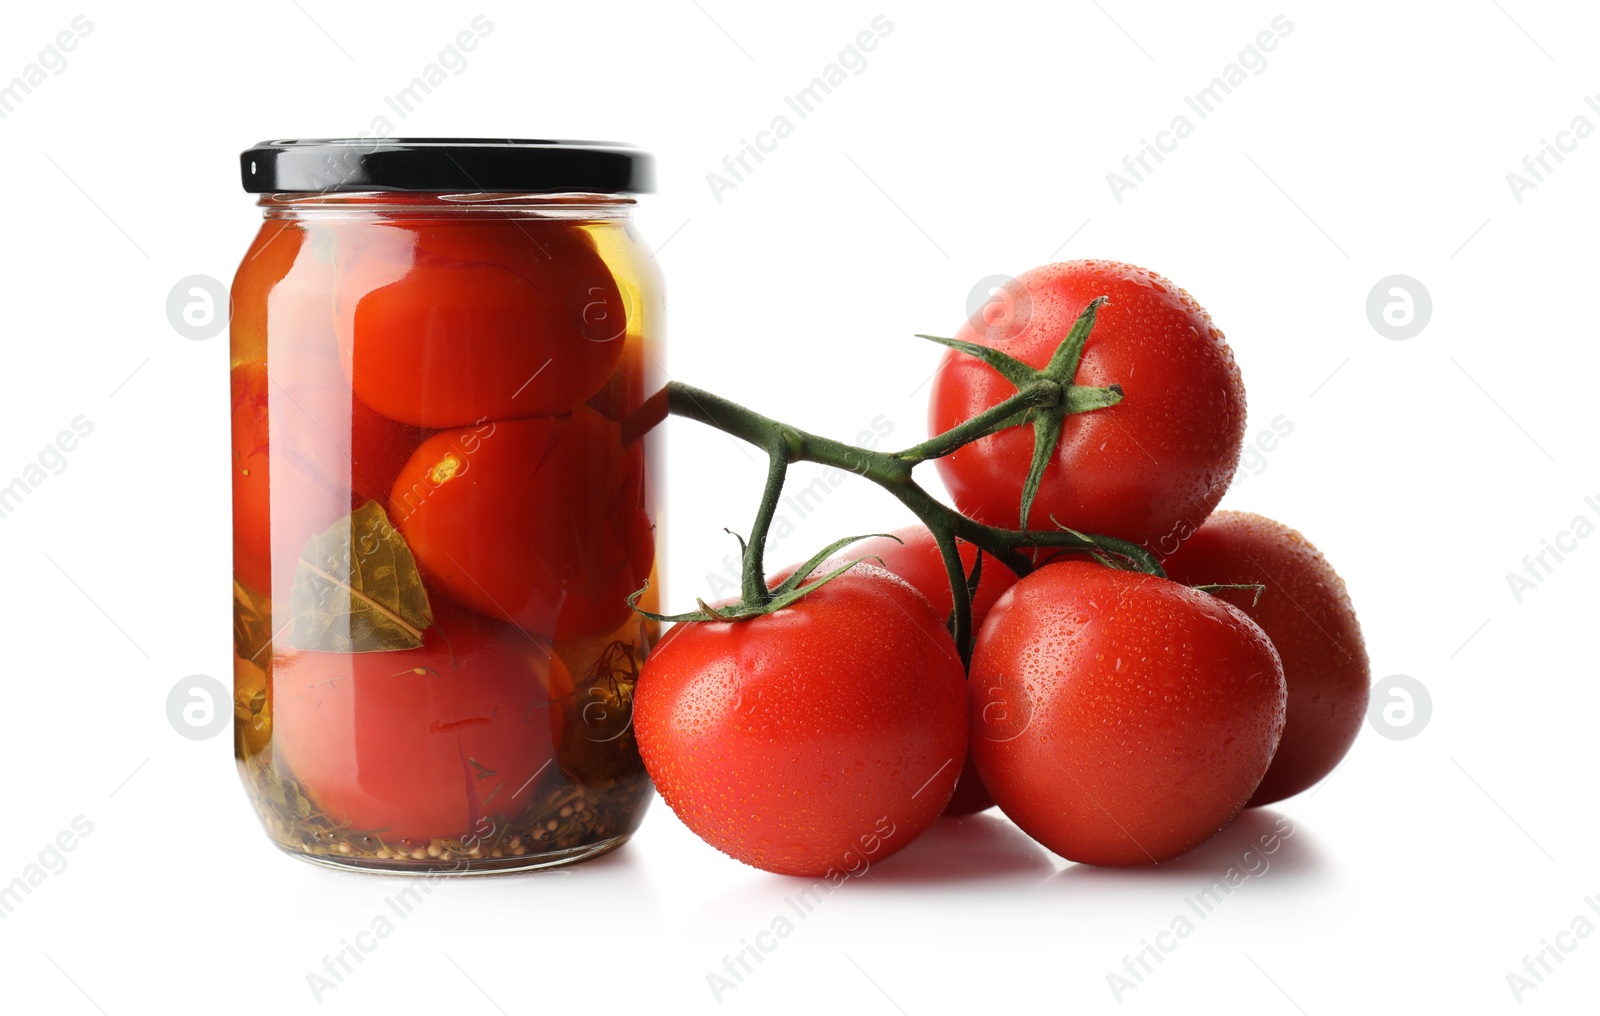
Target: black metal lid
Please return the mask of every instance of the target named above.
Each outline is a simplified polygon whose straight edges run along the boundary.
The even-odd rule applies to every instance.
[[[362,191],[521,193],[648,193],[654,188],[653,159],[649,154],[617,143],[511,139],[360,138],[279,140],[263,142],[240,154],[243,188],[250,193],[316,193]]]

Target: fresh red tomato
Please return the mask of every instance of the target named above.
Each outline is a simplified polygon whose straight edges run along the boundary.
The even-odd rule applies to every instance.
[[[1356,738],[1367,710],[1370,678],[1369,662],[1362,633],[1344,583],[1322,554],[1298,532],[1262,516],[1241,512],[1215,513],[1164,565],[1171,579],[1188,584],[1259,584],[1265,587],[1257,600],[1250,591],[1224,590],[1217,593],[1253,619],[1271,639],[1282,660],[1287,687],[1287,720],[1278,753],[1248,805],[1264,805],[1290,797],[1314,785],[1339,765]]]
[[[1198,845],[1232,821],[1256,790],[1271,761],[1285,723],[1285,689],[1282,665],[1267,636],[1249,618],[1224,601],[1170,580],[1082,561],[1065,561],[1047,566],[1018,581],[993,608],[975,644],[969,687],[975,760],[985,784],[1004,813],[1043,845],[1070,860],[1101,865],[1135,865],[1163,862]]]
[[[848,558],[878,557],[886,569],[911,583],[930,603],[938,615],[948,618],[953,608],[951,587],[937,542],[925,527],[918,525],[895,531],[893,538],[877,537],[851,545],[841,556]],[[985,556],[972,606],[972,630],[978,630],[994,603],[1017,579],[1015,573],[991,556]],[[950,816],[964,816],[980,812],[994,805],[969,756],[964,765],[954,795],[943,813]],[[978,552],[973,545],[961,542],[959,549],[965,572],[970,575]]]
[[[1122,263],[1088,260],[1055,264],[1027,271],[1010,285],[1012,303],[1023,311],[992,324],[976,314],[956,337],[995,348],[1034,367],[1044,367],[1080,313],[1096,297],[1108,295],[1084,349],[1074,383],[1085,386],[1121,385],[1126,396],[1116,406],[1066,417],[1054,457],[1046,469],[1027,524],[1034,529],[1052,529],[1051,518],[1080,531],[1122,537],[1162,554],[1170,552],[1202,523],[1226,491],[1240,456],[1245,424],[1245,392],[1230,349],[1207,313],[1187,293],[1152,272]],[[961,512],[990,524],[1018,527],[1022,490],[1033,452],[1033,428],[1021,425],[985,438],[938,460],[939,472]],[[940,434],[1015,394],[1016,388],[977,358],[951,350],[934,380],[930,408],[930,430]]]
[[[581,227],[566,223],[536,219],[454,220],[442,218],[353,224],[338,231],[340,273],[334,313],[344,363],[358,398],[393,420],[430,428],[463,427],[491,420],[562,414],[598,393],[617,367],[625,346],[626,312],[614,277]]]
[[[564,724],[559,701],[572,687],[562,663],[517,628],[436,604],[436,619],[419,649],[347,654],[283,649],[272,661],[274,739],[282,762],[323,812],[357,830],[375,832],[390,844],[402,839],[424,845],[432,838],[460,838],[475,830],[480,819],[517,813],[550,772]]]
[[[900,850],[934,823],[950,798],[966,748],[965,672],[944,621],[908,583],[869,564],[862,563],[792,605],[751,621],[679,623],[662,639],[644,665],[634,700],[634,720],[642,756],[661,796],[697,835],[736,859],[773,873],[843,879]]]
[[[560,639],[580,638],[610,632],[629,618],[628,596],[644,585],[653,564],[654,537],[645,499],[644,453],[638,442],[622,444],[619,425],[583,406],[566,416],[497,421],[479,427],[438,433],[422,444],[402,470],[391,495],[391,513],[432,587],[484,614],[511,621],[531,632]]]

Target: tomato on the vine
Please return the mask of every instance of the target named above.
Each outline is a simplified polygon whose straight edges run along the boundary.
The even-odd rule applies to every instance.
[[[611,376],[624,352],[627,313],[615,279],[584,229],[565,222],[510,218],[502,220],[432,218],[379,224],[353,224],[338,231],[340,276],[335,301],[341,353],[357,397],[395,420],[430,428],[463,427],[489,420],[563,414],[598,393]]]
[[[1257,584],[1263,587],[1258,598],[1249,590],[1219,590],[1217,595],[1227,599],[1263,628],[1281,657],[1287,686],[1287,721],[1276,756],[1249,804],[1253,806],[1269,804],[1307,790],[1337,767],[1355,741],[1368,707],[1370,672],[1364,639],[1345,585],[1324,556],[1296,530],[1255,514],[1229,511],[1216,513],[1163,565],[1174,580],[1191,584]]]
[[[1006,815],[1042,844],[1070,860],[1102,865],[1156,864],[1190,850],[1228,824],[1255,792],[1272,759],[1284,727],[1285,689],[1282,665],[1267,636],[1247,616],[1219,598],[1166,579],[1083,561],[1053,563],[1016,582],[993,608],[975,644],[969,687],[973,755],[986,786]]]
[[[1240,455],[1245,425],[1245,392],[1225,337],[1190,295],[1151,271],[1115,262],[1088,260],[1047,265],[1024,273],[1004,288],[1014,313],[992,323],[980,314],[963,325],[956,338],[995,348],[1033,367],[1044,368],[1080,313],[1097,297],[1107,296],[1083,350],[1074,384],[1085,386],[1119,385],[1124,394],[1120,404],[1066,416],[1057,448],[1045,470],[1025,529],[1051,529],[1054,521],[1079,531],[1125,538],[1159,554],[1173,551],[1217,505],[1233,475]],[[960,511],[988,524],[1017,528],[1024,485],[1034,450],[1033,427],[1014,426],[965,446],[937,461],[939,472]],[[946,356],[932,386],[930,430],[941,434],[1016,394],[1016,388],[982,361],[953,349]]]
[[[844,878],[904,848],[937,819],[953,792],[967,738],[965,674],[945,622],[910,584],[870,564],[859,564],[790,605],[751,620],[679,623],[658,644],[642,670],[634,702],[635,725],[643,761],[663,798],[693,832],[731,857],[773,873]]]
[[[898,530],[888,536],[875,537],[852,544],[843,556],[850,558],[877,557],[886,569],[906,580],[926,598],[940,617],[948,617],[953,609],[952,587],[936,540],[926,527],[918,525]],[[972,631],[977,631],[993,605],[1017,578],[1014,572],[992,556],[984,555],[978,587],[972,595]],[[993,806],[994,802],[985,789],[970,756],[965,761],[954,795],[943,813],[949,816],[963,816],[978,813]],[[962,541],[958,547],[965,572],[970,576],[978,554],[977,548]]]
[[[623,444],[619,425],[582,405],[566,416],[494,421],[477,427],[441,432],[425,440],[402,469],[390,496],[390,512],[431,586],[486,615],[501,618],[546,637],[569,639],[605,634],[623,623],[631,612],[626,598],[646,584],[654,559],[654,535],[646,504],[644,453],[638,442]]]
[[[560,660],[517,628],[436,603],[436,617],[420,648],[390,652],[340,653],[288,649],[277,652],[272,662],[274,736],[282,761],[327,817],[392,843],[404,839],[425,847],[431,838],[459,838],[474,831],[480,819],[517,813],[548,772],[564,729],[563,698],[571,693],[571,680]]]

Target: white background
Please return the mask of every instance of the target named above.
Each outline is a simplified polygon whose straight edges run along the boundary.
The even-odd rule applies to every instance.
[[[54,1013],[685,1011],[904,1013],[1003,1011],[1491,1012],[1519,1007],[1506,978],[1600,897],[1594,815],[1597,538],[1585,541],[1518,603],[1505,577],[1600,501],[1594,450],[1594,235],[1600,139],[1586,138],[1518,203],[1505,177],[1571,121],[1600,88],[1593,7],[1520,0],[1408,5],[997,3],[934,14],[931,5],[542,4],[266,4],[8,5],[0,34],[0,81],[22,70],[80,12],[94,24],[67,62],[0,121],[5,242],[0,263],[0,483],[10,482],[79,414],[95,430],[0,526],[6,656],[0,724],[0,884],[13,879],[80,814],[94,830],[0,926],[0,1007]],[[494,30],[393,135],[617,138],[658,154],[661,192],[641,212],[669,283],[670,373],[818,431],[849,438],[884,413],[898,445],[921,438],[933,352],[911,333],[953,331],[978,280],[1059,259],[1100,255],[1149,265],[1193,292],[1227,332],[1245,374],[1253,436],[1282,414],[1294,430],[1227,499],[1301,527],[1349,580],[1378,677],[1412,675],[1431,692],[1432,719],[1418,737],[1391,741],[1366,726],[1346,764],[1318,789],[1244,822],[1192,856],[1151,871],[1083,870],[1049,856],[999,816],[944,826],[833,894],[718,1004],[706,976],[775,918],[799,884],[743,867],[700,843],[657,801],[632,845],[605,859],[558,873],[444,885],[318,1005],[305,976],[373,921],[402,882],[315,870],[271,848],[239,788],[226,735],[197,743],[173,731],[164,704],[179,678],[229,673],[226,339],[183,339],[166,323],[166,293],[185,275],[229,279],[259,220],[237,177],[236,152],[263,138],[356,135],[481,12]],[[669,601],[691,604],[751,516],[761,470],[723,437],[671,424]],[[1119,1002],[1106,980],[1280,814],[1297,829],[1280,851]],[[705,179],[881,13],[894,28],[854,74],[719,203]],[[1294,26],[1265,63],[1119,203],[1105,179],[1282,13]],[[795,560],[834,537],[903,521],[875,489],[842,487],[772,557]],[[1416,338],[1390,341],[1368,324],[1366,298],[1377,279],[1399,272],[1427,286],[1433,318]],[[1582,940],[1519,1008],[1571,1013],[1600,990],[1600,935]]]

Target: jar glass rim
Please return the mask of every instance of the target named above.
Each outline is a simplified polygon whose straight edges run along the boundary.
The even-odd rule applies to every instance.
[[[323,193],[285,192],[260,194],[257,203],[267,218],[326,217],[464,217],[483,216],[512,218],[627,219],[637,202],[631,195],[587,193],[455,192],[332,191]]]

